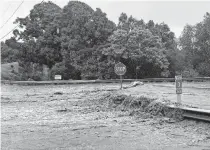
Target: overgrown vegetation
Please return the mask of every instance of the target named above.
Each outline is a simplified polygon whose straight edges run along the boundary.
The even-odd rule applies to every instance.
[[[121,61],[127,66],[127,72],[123,78],[167,77],[173,77],[177,73],[182,73],[185,77],[200,76],[210,76],[210,16],[207,12],[203,21],[193,26],[187,24],[184,29],[181,37],[177,40],[167,24],[163,23],[155,23],[151,20],[146,23],[143,19],[139,20],[131,16],[130,17],[123,13],[119,16],[119,20],[117,25],[106,17],[106,15],[99,7],[95,10],[83,2],[75,1],[70,1],[63,9],[51,2],[45,2],[35,5],[31,11],[29,16],[25,18],[17,18],[15,23],[19,25],[19,29],[14,30],[13,37],[1,43],[1,57],[2,63],[19,62],[24,71],[20,76],[24,76],[20,80],[28,80],[28,78],[35,80],[44,80],[43,73],[40,73],[40,69],[36,70],[32,75],[30,71],[31,63],[39,66],[46,65],[50,68],[50,73],[47,79],[53,79],[54,74],[61,74],[64,79],[113,79],[117,77],[114,72],[114,66],[116,62]],[[177,47],[181,47],[180,51]]]
[[[100,111],[126,111],[130,112],[130,115],[138,115],[144,113],[144,117],[146,113],[147,118],[148,117],[157,116],[164,117],[173,118],[177,120],[182,120],[183,118],[183,111],[177,108],[172,108],[168,107],[168,104],[159,102],[155,99],[153,99],[146,97],[142,96],[140,97],[136,97],[120,94],[114,94],[113,92],[105,94],[105,95],[99,99],[94,99],[93,102],[95,104],[88,104],[91,105],[91,106],[96,104]]]

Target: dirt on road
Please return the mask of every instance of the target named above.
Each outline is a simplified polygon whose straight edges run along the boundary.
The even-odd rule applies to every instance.
[[[191,120],[183,120],[180,118],[164,115],[166,113],[159,111],[163,109],[157,109],[153,111],[157,106],[155,102],[160,100],[153,95],[148,96],[137,94],[137,90],[132,88],[123,90],[119,90],[119,84],[89,84],[85,85],[61,85],[39,86],[32,86],[2,85],[1,106],[1,150],[33,150],[37,149],[50,150],[126,150],[200,150],[210,150],[210,124]]]

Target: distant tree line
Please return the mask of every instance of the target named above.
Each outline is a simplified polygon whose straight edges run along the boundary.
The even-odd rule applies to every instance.
[[[36,80],[42,80],[40,72],[32,76],[29,68],[30,64],[43,65],[47,65],[50,69],[51,80],[55,74],[61,74],[64,79],[111,79],[118,78],[114,72],[114,65],[119,61],[123,63],[127,66],[127,72],[123,78],[169,77],[173,77],[177,74],[182,74],[187,77],[190,76],[210,76],[210,16],[207,12],[203,21],[193,26],[186,25],[180,38],[176,39],[174,34],[170,29],[168,25],[164,23],[157,24],[152,21],[144,22],[144,20],[138,20],[131,16],[127,16],[124,12],[119,17],[118,25],[108,19],[105,14],[99,7],[95,10],[83,2],[75,1],[70,1],[63,9],[51,2],[45,2],[38,4],[30,11],[30,15],[24,18],[17,18],[15,23],[19,24],[20,28],[13,31],[14,36],[4,42],[1,42],[1,57],[2,63],[6,63],[18,61],[23,69],[21,80],[27,80],[29,77]]]
[[[192,76],[198,76],[196,75],[205,76],[210,76],[210,14],[206,13],[202,22],[200,22],[195,25],[186,25],[179,40],[179,44],[181,48],[180,55],[178,62],[179,61],[180,70],[183,70],[183,74],[189,74]]]

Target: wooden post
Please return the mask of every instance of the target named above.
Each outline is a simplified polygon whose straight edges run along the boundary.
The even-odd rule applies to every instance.
[[[177,102],[180,107],[181,104],[181,94],[177,94]]]
[[[175,76],[176,87],[177,101],[178,106],[181,106],[181,101],[182,87],[182,77],[180,74],[179,76]]]
[[[121,88],[119,89],[122,89],[122,75],[120,75]]]

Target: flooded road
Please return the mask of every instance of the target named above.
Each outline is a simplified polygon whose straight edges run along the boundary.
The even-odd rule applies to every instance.
[[[30,150],[40,149],[75,150],[119,150],[173,150],[205,150],[210,149],[210,124],[206,123],[186,120],[181,121],[167,122],[168,118],[159,116],[154,116],[142,113],[136,115],[132,115],[132,111],[108,110],[104,109],[99,103],[95,103],[98,99],[102,98],[108,94],[123,94],[137,96],[144,95],[159,100],[165,98],[169,100],[173,98],[173,87],[169,87],[173,84],[157,84],[153,85],[149,83],[141,86],[124,90],[119,90],[119,84],[97,84],[75,85],[59,85],[37,86],[32,86],[2,85],[1,106],[1,144],[2,150]],[[196,94],[202,94],[202,100],[209,105],[207,90],[199,90]],[[187,95],[191,97],[185,102],[190,105],[190,98],[197,95]],[[187,91],[190,87],[195,91],[194,85],[188,84]],[[196,100],[193,104],[197,104]],[[208,106],[204,108],[210,108]]]

